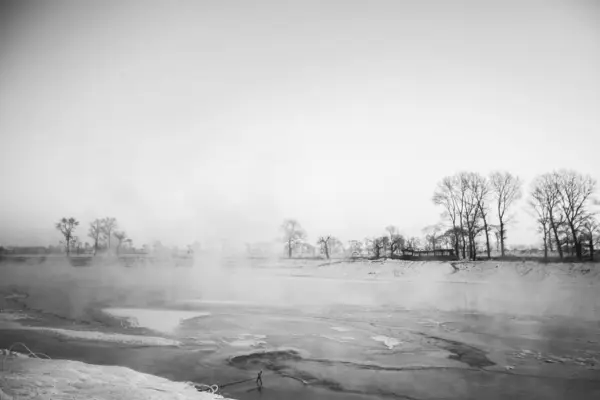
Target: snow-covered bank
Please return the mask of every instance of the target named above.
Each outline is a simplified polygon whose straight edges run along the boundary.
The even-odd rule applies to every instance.
[[[19,323],[23,320],[34,319],[34,318],[26,314],[11,312],[6,312],[0,309],[0,329],[10,329],[38,331],[68,339],[87,341],[94,341],[114,343],[141,346],[178,346],[182,343],[176,340],[154,336],[137,335],[85,330],[77,330],[60,328],[37,326],[30,326]]]
[[[102,366],[67,360],[47,360],[32,358],[18,358],[7,359],[0,375],[0,400],[57,399],[85,400],[89,399],[106,400],[119,400],[123,399],[132,400],[206,400],[223,399],[222,396],[205,392],[199,392],[189,384],[182,382],[175,382],[159,377],[134,371],[128,368],[115,366]]]

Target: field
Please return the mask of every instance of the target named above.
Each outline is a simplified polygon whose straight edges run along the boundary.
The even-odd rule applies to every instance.
[[[223,395],[238,399],[506,399],[600,399],[600,264],[542,264],[534,261],[424,262],[387,260],[382,262],[335,260],[224,259],[206,256],[187,266],[168,259],[126,266],[119,260],[95,260],[87,267],[75,267],[60,257],[42,259],[34,257],[0,262],[0,349],[17,342],[24,342],[34,351],[61,358],[105,365],[121,365],[174,380],[218,384]],[[262,369],[263,388],[259,391],[255,379]]]

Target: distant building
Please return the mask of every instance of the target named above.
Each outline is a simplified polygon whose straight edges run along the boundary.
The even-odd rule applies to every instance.
[[[403,257],[418,258],[452,258],[455,256],[454,249],[445,249],[427,250],[403,249],[401,249]]]

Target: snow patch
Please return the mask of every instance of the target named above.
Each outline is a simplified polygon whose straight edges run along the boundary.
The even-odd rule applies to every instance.
[[[266,337],[266,335],[258,334],[260,335],[254,334],[244,333],[246,334],[241,334],[237,337],[243,338],[250,337],[256,339],[265,339]]]
[[[397,339],[385,336],[375,336],[371,338],[376,341],[381,342],[391,350],[395,347],[401,344],[401,342]]]
[[[4,400],[57,399],[85,400],[89,399],[116,400],[126,399],[131,400],[209,400],[224,399],[222,396],[205,392],[199,392],[190,384],[183,382],[176,382],[163,378],[134,371],[126,367],[93,365],[76,361],[64,360],[46,360],[30,358],[9,359],[6,365],[6,369],[3,373],[2,389],[0,389],[0,398]]]
[[[267,344],[265,341],[248,339],[249,340],[245,340],[241,339],[239,340],[235,340],[231,342],[225,342],[229,345],[233,347],[239,347],[243,348],[248,347],[259,347],[263,346]]]
[[[260,340],[266,338],[266,335],[261,335],[249,334],[241,334],[237,336],[234,340],[230,342],[225,342],[229,345],[233,347],[261,347],[267,344],[264,340]]]
[[[33,318],[25,314],[20,313],[16,312],[12,312],[0,311],[0,321],[14,321],[28,319],[33,319]]]
[[[352,330],[352,329],[344,327],[331,327],[331,329],[339,332],[347,332]]]

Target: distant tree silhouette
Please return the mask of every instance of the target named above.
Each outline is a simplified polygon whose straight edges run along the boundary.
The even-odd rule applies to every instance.
[[[515,202],[520,199],[522,195],[521,188],[522,184],[519,178],[507,172],[493,172],[490,176],[491,189],[492,195],[495,201],[495,205],[499,224],[497,237],[500,242],[500,251],[502,256],[505,256],[506,225],[509,221],[508,211]]]
[[[381,257],[381,253],[385,248],[386,244],[389,240],[390,239],[386,236],[381,236],[383,237],[378,237],[374,238],[369,241],[371,251],[373,255],[373,258],[377,259]]]
[[[116,219],[116,218],[105,217],[102,221],[101,227],[102,233],[105,238],[107,242],[107,247],[110,251],[111,245],[111,239],[112,233],[116,230],[118,226]]]
[[[589,211],[588,207],[597,182],[588,175],[583,175],[574,171],[566,170],[562,170],[557,173],[558,177],[557,182],[559,186],[559,192],[560,206],[564,216],[567,226],[570,231],[577,258],[581,260],[583,256],[582,252],[581,235],[584,224],[589,215]]]
[[[543,202],[544,212],[546,213],[550,231],[547,239],[548,243],[552,240],[550,236],[554,236],[554,240],[560,258],[563,259],[563,246],[568,240],[568,236],[562,241],[560,237],[564,226],[564,218],[559,205],[560,201],[559,192],[559,182],[557,173],[547,173],[540,176],[536,177],[532,184],[532,190],[530,203],[537,203],[538,209],[542,207],[541,202]],[[539,223],[539,214],[538,221]]]
[[[323,236],[319,237],[317,243],[320,247],[322,252],[326,257],[328,260],[330,257],[330,242],[332,238],[331,235],[327,236],[328,237]]]
[[[548,203],[544,193],[540,190],[534,190],[529,201],[529,205],[534,211],[538,225],[538,230],[542,235],[544,250],[544,259],[547,259],[548,255],[548,238],[550,233],[551,223]]]
[[[283,233],[283,240],[285,244],[286,248],[288,252],[288,257],[291,258],[293,250],[297,244],[301,243],[305,238],[306,234],[299,223],[293,219],[285,219],[280,228]]]
[[[405,243],[405,238],[399,234],[399,231],[397,227],[392,225],[390,225],[385,228],[389,235],[389,241],[390,256],[392,257],[396,254],[398,250],[400,250],[404,247]]]
[[[92,223],[91,221],[88,232],[88,237],[89,237],[93,240],[94,254],[97,254],[100,239],[103,233],[103,228],[102,230],[103,225],[102,221],[99,219],[95,219]]]
[[[76,228],[79,224],[79,221],[72,217],[68,218],[63,218],[55,224],[56,229],[59,230],[64,237],[65,238],[64,243],[67,255],[68,257],[70,254],[70,250],[74,236],[73,234]]]
[[[587,240],[587,244],[589,248],[590,256],[590,260],[594,262],[594,253],[596,248],[600,242],[600,223],[595,215],[588,215],[588,216],[583,224],[583,239]]]
[[[442,231],[442,226],[439,224],[434,224],[423,229],[423,233],[425,234],[425,238],[427,245],[428,249],[436,251],[437,246],[443,236],[440,232]]]
[[[114,231],[114,236],[117,240],[117,247],[116,251],[118,256],[122,243],[130,239],[127,238],[127,234],[125,232],[121,231],[116,231],[115,233]]]
[[[463,220],[462,216],[464,205],[464,196],[460,189],[461,187],[459,179],[457,175],[444,177],[438,184],[433,196],[433,203],[444,207],[443,217],[449,219],[452,226],[451,230],[453,234],[456,257],[460,257],[460,247],[463,249],[462,255],[465,259],[465,232],[463,228]]]

